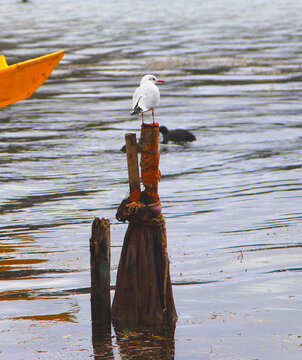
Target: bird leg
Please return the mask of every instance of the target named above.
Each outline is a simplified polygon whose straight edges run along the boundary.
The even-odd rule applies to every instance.
[[[144,124],[143,116],[143,112],[141,113],[142,115],[142,124]]]
[[[152,109],[152,113],[153,121],[153,125],[155,123],[154,120],[154,109]]]

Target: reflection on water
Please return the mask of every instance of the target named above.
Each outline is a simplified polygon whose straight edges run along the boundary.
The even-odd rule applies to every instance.
[[[24,316],[14,317],[10,319],[15,320],[23,320],[42,321],[53,321],[58,322],[56,321],[71,322],[75,322],[76,317],[74,316],[76,315],[66,312],[65,313],[53,314],[40,315]]]
[[[114,359],[114,348],[117,348],[122,359],[174,359],[175,353],[175,342],[174,338],[175,326],[162,325],[161,327],[152,325],[141,328],[136,326],[133,328],[127,324],[129,326],[115,327],[114,329],[115,335],[113,336],[104,330],[103,324],[92,323],[92,341],[95,360],[104,359]],[[113,344],[112,338],[114,338],[116,344]]]
[[[301,247],[301,155],[302,149],[301,104],[301,3],[293,0],[255,1],[216,0],[209,2],[194,0],[189,6],[182,0],[172,3],[160,0],[155,2],[78,0],[45,2],[4,0],[1,4],[2,24],[0,51],[11,64],[65,48],[67,54],[48,80],[31,98],[0,110],[0,298],[1,302],[0,327],[1,338],[0,351],[3,357],[54,359],[100,357],[103,351],[110,358],[131,357],[136,351],[160,357],[160,350],[167,356],[194,358],[196,352],[206,358],[267,358],[296,360],[300,355],[298,316],[302,298],[300,291]],[[144,334],[142,338],[127,337],[122,330],[101,342],[91,329],[89,294],[89,246],[90,226],[95,216],[110,218],[112,225],[112,287],[114,285],[125,225],[116,223],[114,216],[117,206],[128,190],[126,158],[121,150],[126,132],[139,132],[140,120],[130,116],[131,96],[144,73],[154,73],[167,82],[161,89],[161,105],[157,111],[157,120],[170,129],[185,128],[194,133],[198,141],[188,145],[160,144],[162,177],[159,188],[167,223],[171,275],[179,318],[173,343]]]
[[[117,333],[117,343],[119,347],[121,357],[124,359],[157,359],[155,358],[164,359],[174,359],[174,334],[168,333],[165,331],[160,333],[159,335],[151,330],[145,330],[143,331],[137,332],[129,334],[121,333]]]
[[[99,330],[97,326],[93,325],[92,328],[92,336],[93,352],[94,358],[95,360],[106,359],[114,359],[113,350],[112,340],[111,333],[109,334],[104,334],[103,329]]]

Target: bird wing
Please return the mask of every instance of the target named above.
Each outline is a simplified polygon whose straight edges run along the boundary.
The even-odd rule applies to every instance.
[[[151,84],[144,84],[142,85],[136,89],[133,95],[132,107],[133,109],[137,108],[141,108],[143,110],[141,111],[146,111],[156,107],[159,105],[160,99],[160,94],[158,89],[155,85]]]
[[[139,86],[135,91],[133,95],[132,102],[132,109],[135,109],[139,107],[139,103],[138,105],[140,98],[141,100],[141,90]]]

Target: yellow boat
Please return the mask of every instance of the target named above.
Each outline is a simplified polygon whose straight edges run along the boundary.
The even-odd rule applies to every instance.
[[[0,108],[4,107],[29,97],[45,82],[64,55],[66,51],[59,51],[9,66],[7,63],[4,55],[0,55]]]

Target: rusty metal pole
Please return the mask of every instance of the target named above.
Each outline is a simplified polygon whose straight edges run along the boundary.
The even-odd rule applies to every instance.
[[[159,168],[159,160],[160,156],[159,151],[159,128],[158,124],[147,124],[143,123],[141,127],[141,138],[140,142],[141,146],[141,159],[140,163],[141,167],[141,176],[143,184],[144,184],[146,193],[151,203],[156,203],[160,201],[158,193],[158,182],[160,179],[161,174]]]

